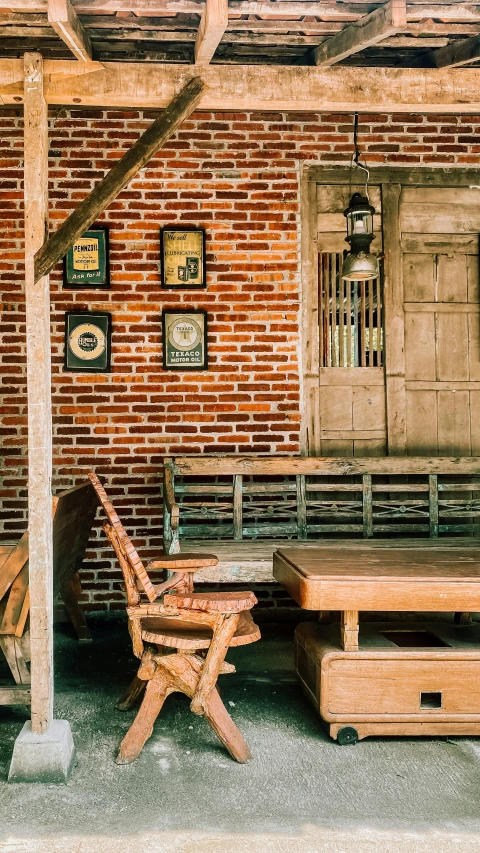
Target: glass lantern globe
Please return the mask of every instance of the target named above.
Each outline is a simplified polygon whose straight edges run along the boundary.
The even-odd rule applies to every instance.
[[[355,192],[351,198],[349,206],[344,212],[347,223],[347,235],[346,240],[350,244],[352,252],[357,252],[363,250],[368,250],[370,244],[373,238],[373,218],[375,211],[374,207],[370,205],[367,197]]]

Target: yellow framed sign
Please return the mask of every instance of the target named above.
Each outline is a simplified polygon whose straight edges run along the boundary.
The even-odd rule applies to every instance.
[[[178,289],[193,289],[206,287],[205,231],[201,228],[174,226],[161,228],[160,234],[161,252],[161,279],[163,288]]]
[[[110,288],[109,271],[109,259],[108,230],[104,227],[98,227],[89,230],[77,239],[64,257],[63,284],[63,289],[82,289],[97,288],[106,289]]]

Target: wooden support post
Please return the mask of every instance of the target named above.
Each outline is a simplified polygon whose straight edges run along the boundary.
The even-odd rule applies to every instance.
[[[389,455],[406,455],[406,391],[405,387],[404,314],[402,259],[401,239],[399,218],[401,188],[400,184],[382,184],[382,206],[383,244],[385,257],[384,274],[384,310],[386,335],[385,340],[386,404],[387,414],[387,445]]]
[[[37,252],[35,258],[35,280],[48,273],[65,254],[75,241],[95,220],[138,172],[174,133],[183,120],[191,114],[201,99],[205,86],[201,78],[195,77],[187,83],[163,112],[95,187],[87,197]]]
[[[341,611],[341,642],[342,648],[346,651],[358,651],[359,618],[359,614],[358,611]]]
[[[201,18],[195,46],[195,63],[201,65],[208,65],[213,57],[227,27],[228,23],[228,0],[207,0]]]
[[[90,39],[78,17],[70,1],[71,0],[48,0],[48,21],[58,36],[62,39],[78,60],[88,63],[92,58],[92,48]]]
[[[43,733],[50,727],[53,717],[53,552],[51,479],[52,471],[52,444],[49,276],[43,276],[35,284],[34,267],[35,253],[42,244],[48,231],[48,140],[47,107],[43,91],[43,62],[40,54],[28,52],[25,56],[24,178],[25,208],[25,276],[28,420],[28,478],[30,618],[31,652],[32,732]]]

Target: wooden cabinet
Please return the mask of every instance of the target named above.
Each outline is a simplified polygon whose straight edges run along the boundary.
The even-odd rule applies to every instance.
[[[304,690],[328,726],[330,735],[345,743],[371,735],[480,734],[480,625],[456,626],[448,623],[420,624],[396,623],[361,623],[358,651],[348,652],[341,649],[338,640],[338,625],[327,626],[316,623],[302,623],[296,628],[295,643],[296,670]]]

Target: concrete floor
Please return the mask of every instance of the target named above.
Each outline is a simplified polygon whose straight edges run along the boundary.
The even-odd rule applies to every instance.
[[[204,721],[190,713],[187,699],[178,695],[170,696],[152,735],[135,765],[118,766],[113,762],[116,748],[134,714],[115,711],[113,703],[136,670],[124,619],[93,622],[94,644],[79,645],[67,625],[57,631],[57,676],[56,717],[69,719],[79,754],[70,781],[65,786],[8,784],[6,780],[13,742],[28,714],[22,709],[0,707],[0,852],[5,853],[194,853],[355,853],[431,853],[480,851],[480,740],[463,738],[368,739],[354,746],[340,747],[325,736],[318,717],[298,688],[292,669],[292,627],[265,626],[261,642],[229,652],[229,659],[237,665],[237,674],[221,677],[222,696],[251,747],[255,760],[243,767],[230,759]]]

